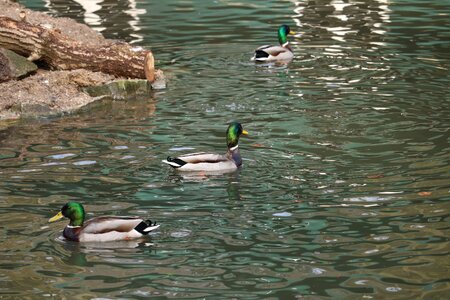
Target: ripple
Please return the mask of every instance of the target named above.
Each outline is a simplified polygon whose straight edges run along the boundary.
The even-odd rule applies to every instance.
[[[185,230],[175,231],[177,232],[172,232],[170,235],[175,238],[184,238],[189,236],[193,233],[192,232],[191,230],[183,229]]]
[[[168,150],[173,151],[182,151],[191,150],[195,150],[195,148],[193,147],[173,147]]]
[[[274,213],[271,215],[278,217],[288,217],[292,216],[292,214],[288,212],[282,212],[278,213]]]
[[[82,161],[74,162],[73,165],[81,166],[88,165],[92,165],[97,163],[97,161],[89,160],[84,160]]]
[[[116,150],[121,150],[128,149],[128,146],[122,145],[123,146],[118,145],[120,146],[114,146],[113,149]]]
[[[66,153],[62,154],[58,154],[50,155],[49,158],[56,159],[63,159],[69,157],[74,156],[77,154],[69,153]]]

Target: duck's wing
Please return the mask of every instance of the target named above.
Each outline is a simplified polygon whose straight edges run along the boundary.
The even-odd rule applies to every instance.
[[[212,163],[216,162],[225,161],[228,159],[226,155],[209,153],[203,153],[196,153],[179,156],[178,158],[188,163],[197,163],[208,162]]]
[[[97,217],[89,220],[84,224],[83,228],[83,232],[88,233],[97,234],[109,232],[109,231],[128,232],[134,229],[137,225],[143,221],[143,219],[138,217],[128,217],[104,216],[102,217]]]
[[[168,157],[164,162],[181,171],[197,171],[214,172],[218,172],[230,170],[235,170],[237,167],[236,163],[227,155],[216,154],[208,153],[195,153],[191,154],[177,157]]]
[[[292,52],[287,48],[285,47],[279,46],[268,45],[260,47],[259,48],[255,50],[255,54],[252,60],[260,61],[277,60],[291,59],[293,56]]]
[[[207,153],[202,152],[200,153],[194,153],[176,157],[169,157],[165,160],[163,162],[170,165],[175,168],[180,168],[188,164],[214,163],[223,162],[229,160],[226,155]]]
[[[138,238],[149,233],[151,231],[156,229],[161,225],[153,224],[150,220],[145,221],[139,217],[132,217],[106,216],[104,217],[97,217],[85,222],[84,226],[72,238],[71,234],[71,230],[75,230],[74,229],[66,227],[65,236],[71,240],[74,240],[82,242],[102,242],[122,240],[128,240]]]
[[[183,171],[192,171],[197,172],[195,171],[210,172],[212,173],[217,172],[223,172],[236,170],[237,168],[236,164],[231,160],[228,160],[224,161],[215,161],[194,163],[190,163],[186,164],[179,168],[178,169],[178,170]]]
[[[255,51],[260,50],[267,49],[265,48],[275,47],[273,45],[269,44],[268,45],[264,45],[259,47],[256,49],[255,50]]]

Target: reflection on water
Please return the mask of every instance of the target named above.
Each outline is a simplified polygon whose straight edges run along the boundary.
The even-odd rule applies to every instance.
[[[76,0],[72,1],[58,0],[43,0],[45,7],[50,14],[54,16],[65,16],[77,19],[79,22],[83,22],[104,35],[114,39],[124,39],[131,43],[138,43],[143,40],[143,36],[141,32],[141,16],[147,13],[146,8],[137,8],[137,2],[134,0]]]
[[[1,293],[16,297],[141,298],[145,297],[190,298],[335,298],[444,299],[450,294],[448,275],[449,143],[448,130],[449,40],[450,12],[446,3],[416,0],[407,2],[377,1],[170,1],[158,2],[118,1],[41,2],[30,0],[25,3],[60,16],[70,16],[87,23],[109,37],[125,39],[153,49],[159,65],[171,79],[168,90],[137,99],[98,103],[76,114],[51,119],[27,120],[0,132],[0,219],[2,240],[0,264]],[[46,220],[68,200],[81,201],[92,215],[112,214],[146,216],[162,224],[159,233],[141,241],[114,245],[73,245],[58,239],[64,224],[49,225]],[[161,164],[161,160],[181,152],[225,151],[223,129],[230,120],[240,120],[251,134],[239,143],[245,166],[231,174],[179,174]],[[286,22],[301,35],[291,38],[296,57],[288,66],[257,67],[248,60],[256,46],[276,40],[276,27]]]

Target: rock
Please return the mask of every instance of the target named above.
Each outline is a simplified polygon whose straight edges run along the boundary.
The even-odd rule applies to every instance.
[[[105,84],[86,86],[83,90],[90,95],[89,96],[98,98],[105,97],[110,97],[114,99],[125,99],[140,95],[150,94],[153,90],[166,89],[166,80],[164,75],[162,71],[158,70],[155,73],[155,78],[154,82],[150,84],[147,80],[137,79],[121,79],[112,81]]]
[[[9,66],[9,62],[6,56],[1,53],[3,52],[0,52],[0,82],[4,82],[10,80],[12,77],[11,70]]]
[[[47,115],[51,115],[55,113],[48,105],[33,103],[22,103],[20,108],[21,116],[24,117],[34,117]]]
[[[0,82],[4,82],[13,79],[20,79],[25,77],[37,71],[37,66],[33,63],[29,61],[25,58],[19,55],[12,51],[6,49],[0,48]]]
[[[111,81],[115,77],[99,72],[93,72],[81,69],[72,71],[50,71],[40,70],[35,75],[27,77],[22,80],[15,81],[11,80],[0,84],[0,120],[5,119],[15,119],[23,116],[30,117],[34,117],[46,115],[55,115],[73,112],[82,107],[96,100],[81,90],[88,85],[101,85]]]

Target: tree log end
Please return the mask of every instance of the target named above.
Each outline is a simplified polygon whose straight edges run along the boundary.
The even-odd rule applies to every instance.
[[[144,64],[144,68],[146,79],[151,83],[153,83],[155,79],[155,75],[154,58],[152,52],[148,52],[145,57]]]

